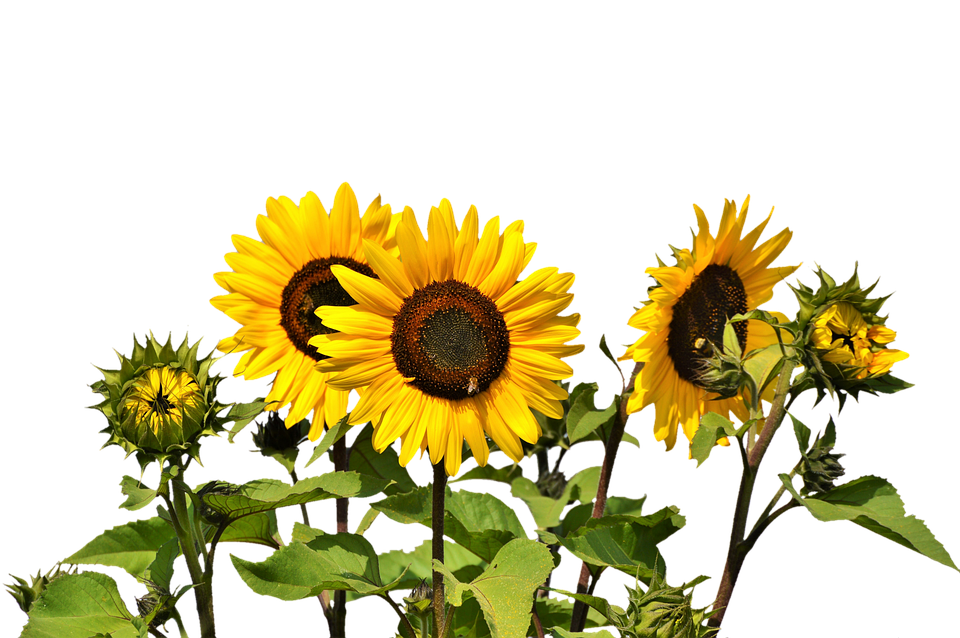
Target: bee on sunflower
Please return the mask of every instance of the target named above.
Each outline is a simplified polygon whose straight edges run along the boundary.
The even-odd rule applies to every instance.
[[[486,465],[489,452],[485,434],[515,462],[523,458],[521,440],[535,444],[542,432],[530,408],[559,419],[567,392],[554,382],[572,375],[571,367],[561,359],[581,352],[584,346],[565,344],[578,336],[579,315],[557,316],[571,303],[574,275],[545,267],[517,281],[534,254],[535,244],[523,242],[523,221],[513,222],[500,234],[498,217],[489,220],[480,234],[477,208],[471,207],[459,228],[449,201],[444,200],[430,212],[425,238],[411,209],[405,209],[395,232],[401,261],[375,242],[364,240],[363,247],[375,277],[337,264],[330,269],[357,305],[349,307],[323,306],[316,311],[323,323],[338,332],[317,335],[308,342],[327,358],[317,362],[317,369],[330,376],[327,386],[342,391],[367,386],[349,419],[350,424],[374,422],[373,447],[380,452],[398,438],[402,439],[400,463],[405,466],[417,451],[429,450],[430,461],[436,466],[442,458],[447,475],[454,476],[460,467],[464,439],[480,465]]]
[[[645,270],[657,283],[649,289],[649,299],[629,320],[629,325],[646,333],[626,350],[622,358],[644,363],[626,408],[632,414],[651,404],[655,405],[654,435],[657,441],[664,441],[668,450],[674,447],[680,427],[691,442],[704,413],[714,412],[726,417],[731,411],[742,421],[748,420],[749,415],[742,397],[716,398],[705,387],[703,376],[706,361],[717,347],[722,347],[724,330],[728,319],[739,314],[746,314],[771,299],[774,285],[794,272],[799,266],[769,267],[789,243],[793,233],[787,228],[760,245],[756,245],[771,216],[743,236],[750,199],[748,195],[738,214],[735,202],[726,201],[716,236],[712,235],[707,217],[701,208],[694,205],[699,227],[691,249],[672,249],[677,265],[668,266],[658,259],[659,265]],[[776,333],[768,323],[753,319],[732,324],[741,350],[745,353],[777,343]]]
[[[235,335],[222,340],[217,347],[221,352],[244,352],[233,373],[251,380],[275,374],[267,402],[271,411],[291,405],[284,422],[289,429],[315,411],[308,437],[316,441],[326,426],[337,423],[346,413],[349,391],[327,386],[328,373],[315,369],[316,362],[326,358],[309,343],[315,335],[335,332],[313,312],[320,306],[351,306],[356,302],[332,274],[333,266],[364,275],[374,275],[365,255],[365,245],[374,245],[388,254],[398,254],[393,231],[398,220],[377,195],[361,218],[355,193],[346,182],[338,189],[329,215],[314,192],[308,192],[297,204],[285,197],[267,199],[267,215],[258,215],[256,223],[261,241],[238,235],[231,237],[237,252],[224,256],[233,271],[217,273],[214,280],[229,293],[210,299],[213,305],[241,324]]]

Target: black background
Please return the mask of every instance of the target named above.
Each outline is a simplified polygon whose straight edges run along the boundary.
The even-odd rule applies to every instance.
[[[798,233],[779,263],[818,260],[840,281],[859,258],[864,282],[883,275],[877,293],[899,290],[884,310],[913,358],[893,371],[919,385],[895,397],[863,397],[860,406],[849,402],[838,421],[838,449],[847,452],[848,479],[875,473],[896,484],[912,512],[923,517],[950,550],[960,547],[948,498],[947,467],[958,437],[938,379],[920,372],[934,354],[924,344],[949,342],[938,335],[942,312],[931,305],[929,282],[950,283],[927,259],[923,233],[934,227],[924,210],[909,198],[891,195],[885,174],[852,176],[812,171],[773,180],[746,170],[734,181],[714,181],[706,156],[679,157],[643,168],[594,168],[579,154],[567,167],[564,147],[533,151],[505,167],[497,156],[486,168],[461,166],[459,153],[430,158],[430,168],[418,172],[415,157],[383,151],[362,167],[329,157],[302,165],[286,164],[281,145],[250,158],[250,167],[227,172],[221,162],[237,165],[236,158],[193,158],[185,148],[185,160],[153,173],[123,168],[124,177],[22,210],[26,215],[55,203],[71,212],[65,231],[57,232],[60,253],[36,258],[57,260],[57,280],[24,288],[22,301],[35,310],[25,328],[33,350],[25,356],[26,386],[41,395],[13,409],[8,428],[30,431],[27,449],[11,459],[19,482],[20,549],[6,555],[4,570],[24,575],[72,552],[104,528],[132,518],[115,508],[121,497],[115,482],[138,467],[133,459],[124,465],[118,447],[97,453],[103,416],[83,407],[97,400],[84,386],[99,377],[89,363],[114,368],[111,345],[129,354],[132,331],[142,339],[147,327],[179,341],[188,322],[192,340],[206,334],[203,352],[237,327],[207,304],[218,291],[209,274],[221,268],[229,231],[253,232],[253,220],[267,194],[297,196],[314,187],[327,205],[339,180],[350,178],[364,206],[378,189],[397,207],[410,202],[421,215],[444,194],[452,197],[458,216],[475,201],[483,219],[495,213],[527,219],[527,238],[541,242],[533,267],[550,263],[578,272],[574,309],[582,312],[585,352],[573,360],[577,381],[599,381],[598,406],[608,403],[617,387],[617,375],[596,346],[602,332],[615,351],[638,335],[623,324],[650,280],[641,273],[656,252],[667,258],[666,242],[689,245],[690,202],[699,201],[716,224],[722,196],[754,195],[750,227],[776,202],[778,211],[766,235],[788,224]],[[853,629],[872,635],[917,635],[939,625],[954,599],[957,574],[853,524],[820,524],[803,511],[793,511],[772,525],[746,560],[724,627],[729,636],[754,636],[759,626],[777,635],[835,635]],[[684,439],[671,455],[651,438],[652,408],[630,419],[627,427],[641,439],[644,448],[621,447],[611,493],[650,496],[648,512],[674,502],[689,518],[688,527],[661,545],[676,583],[704,573],[714,578],[698,589],[697,604],[708,604],[720,576],[741,466],[734,450],[719,450],[699,472],[683,458]],[[229,551],[254,559],[267,555],[265,547],[231,546],[218,553],[215,599],[220,636],[240,636],[260,616],[278,628],[316,626],[306,634],[324,636],[326,629],[316,600],[289,604],[256,599],[238,580],[226,559]],[[246,434],[233,446],[208,440],[201,451],[207,470],[191,469],[190,482],[217,477],[238,481],[281,472],[272,461],[251,455]],[[776,474],[796,462],[796,445],[787,424],[779,432],[761,467],[754,513],[777,486]],[[367,535],[379,549],[417,544],[427,530],[399,528],[381,518]],[[349,606],[350,636],[378,618],[387,636],[392,614],[382,601],[368,599]],[[248,399],[265,392],[266,382],[227,381],[220,386],[222,399]],[[836,407],[825,402],[810,414],[811,392],[795,404],[798,416],[817,430]],[[622,603],[624,577],[608,571],[597,592]],[[600,462],[599,446],[587,445],[572,452],[569,469]],[[332,532],[333,505],[311,505],[311,520]],[[557,585],[572,586],[577,562],[567,556],[556,577]],[[4,627],[18,627],[23,618],[11,601],[4,606]],[[772,306],[792,314],[795,305],[782,285]],[[196,614],[189,595],[179,607],[196,637]],[[129,577],[112,569],[131,600],[137,591]],[[430,475],[426,462],[415,462],[411,472],[422,482]],[[280,511],[281,530],[287,535],[295,510]],[[187,582],[186,570],[180,560],[177,582]],[[351,524],[357,521],[363,507],[351,507]],[[814,275],[805,267],[799,274],[810,285]],[[557,158],[543,168],[544,155]]]

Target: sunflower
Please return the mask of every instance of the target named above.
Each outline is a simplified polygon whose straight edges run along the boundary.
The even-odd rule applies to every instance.
[[[267,199],[267,216],[259,215],[256,224],[262,242],[238,235],[231,237],[237,252],[224,256],[233,272],[216,273],[215,280],[230,293],[210,299],[212,304],[243,325],[234,336],[222,340],[217,348],[224,352],[245,351],[233,374],[253,380],[276,372],[267,400],[271,411],[291,405],[284,423],[290,428],[315,411],[308,438],[316,441],[326,425],[334,424],[346,414],[348,391],[326,386],[329,374],[315,369],[315,363],[326,358],[308,343],[315,335],[335,332],[313,313],[320,306],[349,306],[356,303],[332,274],[331,266],[366,275],[374,275],[365,256],[364,245],[374,245],[391,255],[397,252],[393,231],[396,224],[389,205],[382,206],[379,196],[371,203],[361,219],[355,194],[346,182],[339,187],[329,216],[316,194],[308,192],[297,205],[286,197]]]
[[[343,391],[360,386],[368,386],[348,419],[351,424],[374,422],[373,446],[380,452],[398,438],[402,439],[400,463],[406,465],[417,450],[427,450],[434,465],[444,458],[446,473],[455,476],[461,463],[464,439],[479,464],[485,466],[489,453],[485,433],[515,462],[523,457],[521,440],[534,444],[542,433],[530,407],[549,417],[562,418],[566,391],[552,381],[572,376],[572,368],[560,359],[581,352],[584,346],[564,344],[578,336],[579,315],[556,316],[572,302],[573,275],[550,268],[539,269],[520,282],[516,280],[533,255],[535,244],[524,244],[522,220],[511,224],[500,234],[498,217],[489,220],[478,239],[478,214],[472,206],[458,230],[450,202],[444,200],[430,212],[425,239],[411,209],[405,209],[396,232],[402,263],[374,242],[364,241],[364,249],[378,280],[339,265],[331,269],[349,295],[359,302],[354,307],[322,307],[316,312],[325,324],[340,332],[316,336],[309,342],[331,358],[318,362],[318,369],[335,374],[327,384]]]
[[[821,357],[824,361],[854,368],[856,379],[880,376],[890,371],[893,364],[909,357],[906,352],[885,347],[896,338],[896,332],[881,324],[869,325],[863,316],[852,303],[841,301],[831,306],[816,319],[811,339],[814,346],[824,351]]]
[[[767,268],[789,243],[792,234],[787,228],[759,246],[754,247],[771,216],[742,238],[749,202],[748,195],[738,215],[735,202],[726,201],[716,238],[711,234],[705,213],[695,205],[699,228],[692,249],[674,250],[677,266],[660,265],[646,270],[658,283],[649,290],[650,300],[631,317],[629,325],[647,333],[629,347],[622,358],[645,363],[635,382],[635,389],[628,402],[628,413],[637,412],[652,403],[657,407],[653,434],[658,441],[665,441],[668,451],[675,445],[679,423],[687,438],[692,440],[703,414],[713,412],[726,416],[732,411],[742,422],[750,418],[741,397],[713,400],[699,381],[705,359],[711,352],[711,342],[720,346],[727,318],[750,311],[772,298],[772,287],[799,267]],[[733,324],[740,347],[745,353],[778,342],[773,330],[767,323],[752,320]]]
[[[202,410],[203,397],[199,386],[195,379],[185,370],[163,367],[149,369],[134,381],[121,406],[121,416],[126,415],[147,427],[156,435],[168,420],[179,426],[183,423],[186,411]],[[202,420],[201,411],[197,416]]]

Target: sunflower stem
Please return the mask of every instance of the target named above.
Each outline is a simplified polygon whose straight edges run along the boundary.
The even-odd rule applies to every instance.
[[[447,473],[442,459],[433,466],[432,507],[432,557],[434,561],[444,562],[444,539],[445,492],[447,480]],[[443,638],[446,632],[445,620],[443,575],[438,570],[433,570],[432,574],[433,594],[433,615],[434,621],[433,638]]]
[[[345,638],[346,590],[336,590],[334,594],[334,600],[332,618],[332,623],[330,628],[331,638]],[[345,438],[341,437],[333,446],[333,459],[335,471],[347,471],[349,464],[349,451],[347,447]],[[336,503],[336,529],[338,534],[348,533],[348,498],[337,498]]]
[[[416,636],[416,632],[410,621],[400,608],[397,603],[390,598],[389,592],[385,592],[378,595],[382,598],[391,606],[398,615],[402,622],[409,632],[411,636]]]
[[[300,508],[302,513],[302,517],[305,525],[309,527],[310,525],[309,518],[307,510],[305,503],[301,503]],[[297,484],[298,480],[295,470],[291,470],[290,474],[293,486]]]
[[[744,467],[734,516],[728,553],[721,582],[713,609],[717,611],[709,620],[710,627],[720,627],[745,558],[766,525],[762,526],[756,536],[751,535],[749,542],[744,539],[751,498],[760,463],[768,448],[773,437],[786,415],[785,402],[790,389],[791,377],[794,366],[793,362],[785,358],[771,407],[759,437],[748,453],[747,463]],[[767,520],[767,524],[786,510],[782,508]]]
[[[627,386],[622,389],[619,405],[611,429],[610,436],[605,444],[605,454],[600,475],[597,494],[591,516],[596,519],[602,517],[606,506],[607,494],[618,449],[621,442],[628,417],[627,411],[628,397],[633,390],[636,378],[642,369],[644,364],[638,361],[634,368]],[[572,612],[570,632],[583,632],[587,616],[587,605],[580,601],[576,601]],[[577,593],[583,594],[595,587],[600,573],[590,583],[590,573],[588,565],[584,562],[581,568],[581,572],[577,587]]]
[[[193,583],[202,638],[215,638],[215,629],[212,590],[210,582],[205,580],[203,570],[200,565],[193,530],[187,510],[185,494],[178,480],[170,481],[173,500],[168,505],[176,534]],[[182,472],[180,477],[182,481]]]

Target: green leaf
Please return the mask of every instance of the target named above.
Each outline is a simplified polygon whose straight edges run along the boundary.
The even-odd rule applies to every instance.
[[[645,496],[637,499],[615,496],[608,498],[603,515],[617,515],[639,517],[642,512],[642,507],[645,501]],[[580,527],[592,517],[593,501],[571,508],[561,522],[563,535],[567,536]]]
[[[265,410],[266,406],[275,402],[267,402],[261,399],[248,403],[238,403],[232,405],[226,415],[222,417],[218,417],[218,420],[222,426],[229,422],[235,423],[228,433],[228,441],[232,443],[235,436]]]
[[[391,480],[395,482],[384,490],[385,494],[390,495],[400,492],[407,492],[417,487],[405,468],[399,464],[399,457],[392,447],[387,447],[381,454],[375,451],[372,444],[373,425],[367,424],[360,432],[350,449],[349,464],[349,470],[387,480]]]
[[[333,498],[353,497],[364,498],[381,492],[391,481],[353,472],[337,471],[301,480],[293,486],[277,480],[265,479],[252,481],[241,486],[237,494],[226,494],[210,493],[203,496],[204,501],[211,509],[228,518],[235,519],[284,507]]]
[[[802,498],[793,487],[789,475],[779,474],[784,486],[793,496],[795,500],[807,508],[816,519],[824,521],[848,520],[951,568],[958,569],[946,550],[921,520],[913,516],[906,516],[903,503],[895,488],[883,478],[872,476],[862,477],[833,489],[817,497]]]
[[[541,543],[525,539],[516,539],[507,544],[498,552],[484,572],[469,583],[462,583],[442,562],[434,561],[433,567],[444,575],[446,601],[459,608],[463,603],[463,595],[468,592],[472,594],[480,605],[493,638],[525,637],[530,621],[530,614],[534,592],[543,582],[554,566],[549,550]]]
[[[144,570],[155,560],[157,552],[166,542],[175,537],[174,531],[167,522],[158,517],[136,521],[109,529],[91,541],[81,549],[61,562],[68,564],[95,564],[119,567],[136,577],[142,577]]]
[[[806,454],[809,448],[809,443],[811,432],[809,428],[802,423],[791,414],[790,417],[793,423],[795,433],[801,455]]]
[[[515,463],[509,463],[501,467],[495,467],[488,463],[482,467],[473,467],[460,475],[447,481],[447,485],[455,485],[458,483],[465,483],[469,481],[489,481],[493,483],[501,483],[508,486],[512,485],[514,481],[520,478],[529,481],[529,479],[523,475],[523,468]]]
[[[601,351],[613,364],[622,377],[622,372],[620,368],[619,364],[617,360],[612,354],[607,344],[605,339],[605,335],[602,335],[599,343],[599,347]]]
[[[569,627],[572,619],[573,603],[567,600],[552,598],[540,598],[536,600],[537,614],[544,628],[557,627]],[[609,621],[602,615],[589,606],[585,628],[594,628],[608,625]],[[535,635],[532,623],[527,635]],[[598,634],[588,634],[593,637]]]
[[[569,597],[573,599],[584,603],[607,622],[604,624],[613,624],[622,626],[627,618],[625,610],[618,606],[610,604],[607,600],[601,597],[585,594],[576,593],[554,588],[548,588],[551,590]]]
[[[350,448],[350,467],[352,471],[378,478],[392,480],[393,484],[386,487],[383,492],[385,496],[415,490],[418,486],[405,467],[401,466],[396,450],[389,446],[381,454],[372,448],[373,426],[369,425],[362,428]],[[381,514],[371,503],[363,512],[355,530],[357,534],[365,535]]]
[[[145,634],[132,623],[134,617],[124,605],[115,582],[108,576],[93,571],[63,576],[52,582],[33,606],[29,614],[30,619],[21,634],[21,638],[87,638],[99,634],[109,635],[113,638],[138,638]]]
[[[376,595],[397,587],[404,574],[385,584],[381,577],[378,556],[368,540],[358,535],[341,533],[319,535],[308,543],[295,542],[281,548],[261,563],[248,562],[231,555],[233,563],[244,582],[255,592],[284,600],[298,600],[318,595],[322,590],[342,590],[355,592],[362,595]]]
[[[557,538],[558,543],[593,568],[613,567],[631,576],[639,575],[641,580],[648,582],[655,570],[662,574],[666,563],[655,546],[681,528],[686,523],[677,508],[670,506],[648,516],[606,516],[596,519],[590,519],[567,536]]]
[[[151,503],[156,496],[156,490],[145,487],[141,487],[141,483],[129,476],[124,476],[120,484],[122,493],[128,497],[120,507],[131,511],[138,510]]]
[[[311,457],[304,467],[308,467],[315,461],[326,453],[329,448],[337,441],[344,437],[352,426],[347,424],[349,415],[345,415],[339,422],[328,430],[315,448]]]
[[[243,542],[267,546],[275,549],[279,548],[282,544],[278,529],[275,510],[242,517],[231,522],[220,538],[220,542]],[[215,531],[215,527],[210,527],[205,530],[206,541],[211,541]]]
[[[768,346],[750,352],[743,362],[743,368],[754,381],[761,394],[764,390],[777,376],[782,368],[784,356],[779,343],[775,343]]]
[[[512,495],[524,501],[529,508],[539,529],[546,529],[560,525],[560,517],[568,504],[575,499],[583,503],[592,501],[596,497],[601,467],[591,467],[578,473],[568,481],[563,493],[559,499],[553,499],[542,495],[536,485],[528,479],[521,477],[514,480],[511,485]]]
[[[371,508],[381,512],[394,521],[404,524],[418,523],[431,526],[432,500],[432,486],[427,485],[408,492],[390,496],[380,501],[370,504]]]
[[[615,417],[619,404],[617,395],[610,406],[603,410],[598,410],[594,404],[594,397],[598,389],[598,385],[594,383],[580,385],[585,386],[577,395],[575,399],[571,396],[571,406],[566,419],[567,434],[571,444],[587,437],[600,427],[609,427]]]
[[[174,568],[174,561],[181,554],[179,542],[177,538],[172,538],[162,545],[155,555],[154,559],[144,572],[144,578],[168,591],[172,591],[171,584]]]
[[[703,416],[692,441],[690,450],[691,458],[697,460],[698,467],[707,459],[720,438],[737,435],[737,429],[731,421],[714,412],[708,412]]]
[[[462,490],[455,492],[447,492],[444,528],[446,535],[484,560],[490,562],[503,546],[517,538],[526,539],[526,534],[514,510],[495,497],[489,494],[479,494]]]
[[[385,581],[401,578],[398,589],[414,588],[423,579],[432,580],[432,540],[427,540],[410,552],[396,550],[384,553],[379,556],[381,574]],[[444,541],[444,564],[461,580],[471,580],[486,566],[486,562],[471,552],[453,543]]]

